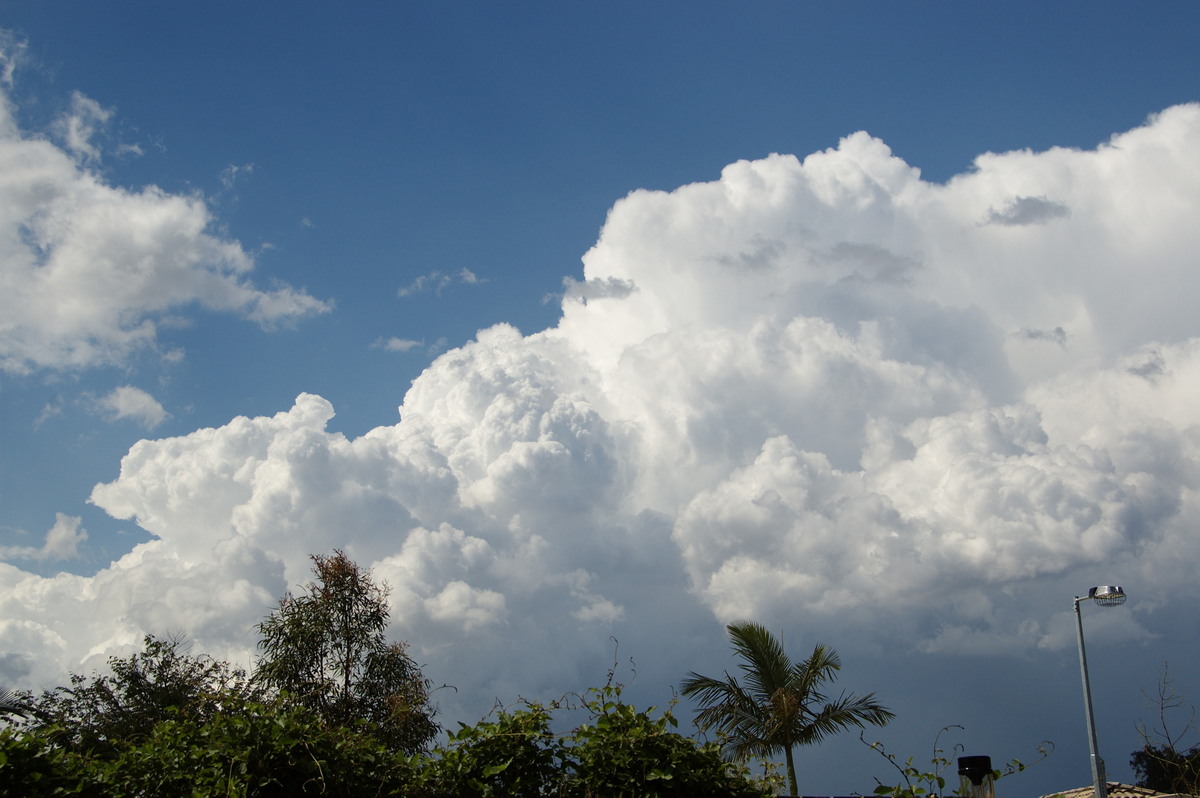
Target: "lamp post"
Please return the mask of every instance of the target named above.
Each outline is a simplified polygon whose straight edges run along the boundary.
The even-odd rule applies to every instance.
[[[1083,632],[1080,607],[1082,601],[1090,599],[1100,606],[1115,606],[1125,603],[1126,595],[1121,586],[1107,585],[1090,588],[1087,597],[1076,596],[1073,603],[1076,625],[1086,715],[1095,798],[1107,798],[1106,775],[1103,760],[1098,754],[1098,750]]]

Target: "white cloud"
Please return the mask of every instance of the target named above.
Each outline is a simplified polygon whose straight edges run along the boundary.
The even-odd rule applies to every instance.
[[[61,140],[68,151],[80,162],[98,161],[102,155],[93,140],[98,131],[104,128],[113,115],[113,111],[102,107],[99,103],[75,91],[71,98],[71,106],[69,111],[63,113],[53,124],[52,130]]]
[[[419,276],[406,286],[399,289],[397,294],[401,298],[430,291],[439,294],[448,287],[456,284],[475,285],[486,281],[481,279],[470,270],[464,267],[454,274],[448,274],[436,270],[424,275]]]
[[[392,352],[406,352],[424,345],[422,341],[392,337],[385,339],[381,338],[372,343],[372,347]]]
[[[5,29],[0,29],[0,83],[6,86],[12,86],[15,70],[24,62],[28,48],[28,43],[23,39],[15,35],[12,31]],[[7,95],[2,100],[7,103]]]
[[[653,647],[656,667],[685,673],[694,630],[716,619],[753,616],[773,625],[802,618],[806,636],[836,632],[840,647],[998,656],[1070,645],[1065,616],[1047,598],[1069,584],[1124,574],[1141,581],[1139,611],[1095,625],[1096,634],[1145,641],[1155,607],[1194,582],[1200,515],[1200,337],[1190,300],[1198,288],[1193,255],[1200,247],[1200,106],[1182,106],[1092,151],[989,154],[946,185],[928,184],[877,140],[860,133],[803,160],[781,155],[728,166],[719,180],[664,192],[636,191],[615,205],[555,328],[528,336],[501,324],[437,358],[405,394],[401,422],[351,440],[326,428],[334,409],[321,397],[301,395],[290,410],[133,446],[116,479],[93,490],[93,503],[157,537],[92,577],[41,577],[0,569],[0,641],[23,656],[5,673],[30,682],[34,666],[74,668],[163,626],[186,631],[199,644],[249,655],[251,625],[287,587],[308,579],[308,554],[341,547],[391,585],[396,634],[411,640],[432,676],[461,686],[453,702],[485,711],[494,697],[579,686],[578,672],[603,652],[607,633]],[[676,642],[662,651],[664,619]]]
[[[111,420],[132,420],[147,429],[153,429],[163,422],[169,415],[162,406],[153,396],[141,389],[131,386],[120,386],[105,396],[95,400],[95,407],[102,414]]]
[[[88,539],[87,531],[81,528],[82,518],[57,513],[55,523],[46,534],[42,547],[24,547],[16,546],[0,547],[0,560],[34,560],[39,562],[68,560],[78,557],[78,546]]]
[[[242,315],[265,327],[331,309],[329,304],[284,284],[262,291],[248,280],[254,262],[239,244],[212,233],[212,218],[202,198],[168,193],[150,185],[136,192],[108,185],[89,166],[102,156],[95,139],[112,112],[80,94],[74,94],[70,110],[52,126],[63,146],[18,128],[8,96],[0,98],[0,290],[0,369],[13,373],[124,364],[133,353],[157,347],[159,324],[192,305]]]
[[[233,164],[227,167],[221,172],[220,179],[223,186],[227,189],[233,189],[236,185],[243,175],[249,175],[253,173],[255,166],[251,163],[240,165]]]

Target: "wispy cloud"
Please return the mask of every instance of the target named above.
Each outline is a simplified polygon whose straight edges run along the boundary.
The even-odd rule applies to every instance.
[[[1069,336],[1062,326],[1049,330],[1024,328],[1016,333],[1016,337],[1029,341],[1042,341],[1056,344],[1060,347],[1065,347]]]
[[[242,178],[253,173],[255,167],[253,163],[238,165],[229,165],[221,172],[220,179],[223,186],[227,191],[233,189]]]
[[[113,114],[113,110],[102,107],[99,103],[75,91],[72,95],[70,109],[56,120],[52,126],[52,130],[71,154],[81,161],[92,162],[100,160],[101,155],[98,147],[94,142],[95,135],[106,126]]]
[[[393,352],[407,352],[424,346],[424,342],[420,341],[395,337],[385,338],[381,338],[372,343],[371,348],[382,349]]]
[[[441,294],[443,290],[455,285],[475,285],[487,282],[465,267],[454,273],[445,273],[436,270],[416,278],[408,285],[397,290],[399,298],[427,292]]]

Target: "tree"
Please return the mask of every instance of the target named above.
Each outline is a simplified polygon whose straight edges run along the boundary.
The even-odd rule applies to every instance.
[[[260,798],[307,795],[337,796],[422,795],[408,790],[416,777],[417,763],[357,728],[326,725],[310,709],[280,701],[261,703],[237,693],[227,697],[231,708],[206,719],[181,713],[155,723],[136,737],[112,741],[111,745],[96,747],[62,746],[62,726],[26,729],[0,728],[0,796],[35,798],[42,796],[84,795],[111,798],[143,798],[147,796],[256,796]]]
[[[144,650],[126,657],[111,657],[108,662],[110,674],[89,677],[77,674],[71,675],[71,685],[44,692],[40,697],[24,702],[27,728],[56,729],[56,742],[77,749],[110,748],[143,739],[157,723],[169,719],[190,718],[202,724],[219,714],[227,713],[244,698],[250,697],[254,691],[244,672],[206,655],[192,655],[186,642],[179,638],[159,638],[148,634],[144,639]]]
[[[416,772],[407,755],[392,750],[383,741],[357,728],[324,724],[310,709],[291,703],[276,701],[265,704],[247,702],[239,713],[219,716],[204,724],[190,718],[158,723],[143,742],[121,749],[115,757],[88,761],[82,779],[94,793],[119,798],[153,795],[198,795],[283,796],[316,795],[341,797],[403,794]]]
[[[1200,741],[1196,737],[1196,707],[1185,705],[1186,697],[1177,691],[1165,663],[1157,688],[1157,695],[1152,697],[1143,691],[1148,703],[1154,706],[1157,714],[1157,724],[1152,730],[1139,722],[1137,727],[1144,743],[1142,748],[1132,753],[1130,764],[1138,778],[1137,785],[1166,793],[1196,794],[1200,787]],[[1188,718],[1181,726],[1171,718],[1186,708]]]
[[[567,798],[619,798],[623,796],[642,796],[646,798],[764,798],[764,785],[753,780],[744,765],[732,765],[724,761],[716,743],[700,743],[673,730],[678,723],[669,709],[656,718],[652,716],[654,707],[642,712],[621,700],[621,685],[608,684],[604,687],[590,689],[584,699],[583,706],[592,717],[576,729],[568,739],[567,754],[568,773],[559,793]]]
[[[610,682],[573,699],[562,699],[547,706],[530,702],[513,711],[498,707],[490,718],[448,734],[448,740],[425,765],[414,793],[425,798],[456,798],[464,795],[575,798],[616,798],[633,795],[642,798],[764,798],[769,792],[767,786],[751,778],[746,767],[724,762],[715,743],[702,743],[674,731],[677,722],[669,709],[655,716],[655,707],[642,712],[621,699],[621,686]],[[587,719],[568,733],[556,734],[551,730],[554,710],[586,711]]]
[[[373,583],[369,570],[361,569],[339,549],[330,556],[313,555],[315,582],[310,582],[304,595],[285,595],[271,615],[257,626],[262,654],[254,678],[261,685],[285,693],[295,702],[312,710],[329,725],[348,726],[362,720],[372,724],[378,737],[396,749],[410,753],[422,752],[438,731],[429,701],[430,684],[407,653],[405,643],[388,643],[384,634],[388,621],[387,590]]]
[[[428,798],[455,798],[466,795],[493,798],[504,796],[522,796],[526,798],[557,795],[565,768],[565,756],[560,739],[551,731],[552,711],[556,705],[548,707],[535,703],[528,703],[513,711],[497,705],[489,717],[472,726],[460,722],[458,731],[448,730],[446,743],[438,747],[421,772],[420,793]]]
[[[702,707],[695,720],[702,730],[714,729],[725,741],[725,756],[743,760],[753,756],[768,757],[781,752],[785,758],[790,793],[798,793],[793,757],[795,746],[817,744],[828,736],[851,726],[886,725],[895,715],[876,701],[874,693],[860,695],[843,693],[832,701],[821,691],[825,684],[832,681],[841,666],[837,652],[818,643],[808,659],[797,662],[789,658],[779,640],[761,624],[745,621],[727,625],[730,642],[740,660],[745,686],[727,672],[723,681],[691,672],[681,685],[682,695],[695,698]]]

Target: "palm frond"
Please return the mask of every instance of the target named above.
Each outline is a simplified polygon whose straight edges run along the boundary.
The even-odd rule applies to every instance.
[[[31,709],[26,700],[21,693],[12,690],[4,689],[0,689],[0,715],[13,715],[19,717],[26,717],[30,714]]]
[[[752,692],[762,699],[769,697],[778,689],[787,685],[790,678],[791,662],[778,638],[762,625],[751,621],[740,621],[728,625],[727,629],[734,651],[741,659],[740,667]]]
[[[756,730],[762,727],[761,708],[755,697],[743,689],[734,678],[726,674],[726,680],[719,680],[691,673],[681,686],[681,694],[696,699],[703,708],[697,713],[696,724],[704,731],[712,730],[731,741],[728,747],[737,758],[745,753],[736,750],[755,743],[750,738],[758,738]]]
[[[835,701],[825,704],[821,711],[813,716],[805,726],[803,736],[796,739],[803,744],[814,744],[822,741],[829,736],[852,726],[862,728],[868,725],[884,726],[896,715],[876,701],[874,692],[863,695],[843,694]]]

